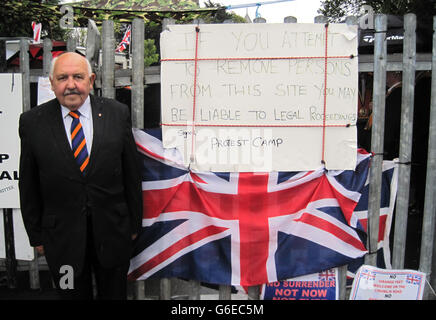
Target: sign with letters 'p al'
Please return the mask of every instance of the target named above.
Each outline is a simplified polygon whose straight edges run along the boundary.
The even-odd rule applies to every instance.
[[[354,169],[356,161],[357,137],[356,128],[358,92],[357,27],[344,24],[238,24],[201,25],[170,25],[161,35],[161,90],[163,143],[166,148],[177,148],[183,153],[185,164],[196,170],[221,172],[232,171],[302,171],[315,169],[323,165],[328,169]]]
[[[18,131],[18,127],[19,117],[22,111],[22,78],[20,74],[5,73],[7,74],[0,74],[0,97],[2,97],[0,103],[0,194],[0,208],[19,208],[18,175],[20,145],[20,141]]]

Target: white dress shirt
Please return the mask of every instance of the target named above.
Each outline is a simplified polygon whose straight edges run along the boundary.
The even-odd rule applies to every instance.
[[[90,157],[93,138],[93,128],[92,113],[90,101],[90,97],[88,96],[84,103],[78,110],[80,113],[80,120],[83,130],[86,141],[86,145],[89,157]],[[72,118],[69,114],[70,110],[64,106],[61,105],[62,116],[66,133],[70,146],[72,145],[71,140],[71,132]]]

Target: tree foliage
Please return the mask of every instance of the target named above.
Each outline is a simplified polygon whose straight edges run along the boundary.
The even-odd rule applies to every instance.
[[[154,42],[154,39],[148,39],[144,40],[144,64],[146,67],[154,64],[158,62],[159,62],[159,54],[157,53],[157,49]]]
[[[114,20],[116,45],[120,42],[128,26],[134,18],[138,17],[143,19],[145,23],[145,62],[147,66],[158,62],[159,40],[162,29],[161,23],[164,18],[173,18],[178,23],[189,23],[196,19],[200,19],[207,23],[221,23],[228,19],[239,24],[245,22],[244,18],[226,11],[225,7],[210,0],[206,3],[206,8],[198,8],[195,1],[185,0],[169,1],[165,0],[149,1],[136,1],[132,0],[124,1],[90,0],[79,4],[88,3],[91,7],[73,7],[74,27],[87,27],[88,19],[94,20],[101,31],[101,23],[105,20]],[[72,34],[72,30],[60,28],[60,22],[65,13],[62,13],[60,0],[3,0],[0,12],[0,37],[32,37],[33,33],[31,25],[32,21],[42,24],[42,33],[41,38],[47,37],[53,40],[67,40],[68,36]]]
[[[242,17],[232,12],[230,12],[226,11],[225,7],[218,3],[215,3],[210,0],[208,0],[208,1],[204,3],[207,8],[219,8],[222,10],[218,10],[216,14],[208,19],[206,19],[206,22],[211,23],[221,23],[227,20],[230,20],[236,23],[246,23],[245,19]]]
[[[345,17],[350,16],[358,15],[357,13],[359,12],[363,1],[359,0],[326,0],[321,2],[321,7],[317,12],[325,16],[332,22],[338,22],[342,21]]]
[[[129,23],[135,18],[142,18],[146,24],[151,29],[150,33],[160,32],[159,28],[164,18],[173,18],[179,23],[188,23],[195,19],[202,19],[208,23],[212,23],[221,22],[227,19],[231,19],[237,22],[242,22],[242,17],[226,13],[225,8],[209,1],[209,5],[205,8],[193,7],[194,1],[186,0],[170,1],[164,0],[154,1],[148,1],[148,11],[138,10],[137,11],[123,10],[121,6],[133,5],[137,2],[143,3],[145,1],[120,1],[94,0],[94,2],[101,4],[101,2],[113,3],[118,2],[117,9],[108,9],[110,10],[95,8],[73,7],[73,11],[74,27],[86,27],[88,23],[88,18],[94,20],[98,26],[105,20],[114,20],[116,24],[124,24]],[[61,5],[60,0],[3,0],[0,12],[0,36],[7,37],[32,37],[33,33],[31,26],[32,21],[42,23],[42,37],[48,37],[54,40],[65,40],[68,34],[68,30],[60,28],[60,22],[64,15],[61,11]],[[163,10],[159,11],[158,4],[168,4],[168,11]],[[181,5],[184,10],[177,10]]]
[[[33,31],[31,25],[32,21],[42,23],[42,30],[47,36],[53,39],[62,39],[66,31],[60,27],[59,22],[60,18],[62,15],[58,8],[59,0],[23,0],[19,1],[13,0],[3,0],[0,12],[0,36],[5,37],[33,37]]]
[[[329,18],[329,21],[336,22],[343,21],[345,17],[351,15],[358,16],[363,13],[362,8],[363,5],[368,5],[372,7],[375,13],[398,15],[402,16],[407,13],[415,13],[418,19],[422,19],[426,22],[431,21],[433,15],[436,15],[436,0],[325,0],[321,2],[321,7],[318,12],[323,15]]]

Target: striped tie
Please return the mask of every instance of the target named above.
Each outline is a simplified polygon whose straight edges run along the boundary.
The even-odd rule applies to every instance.
[[[81,123],[80,122],[80,111],[72,111],[68,113],[73,119],[71,127],[71,136],[72,148],[74,156],[80,168],[81,172],[83,172],[88,164],[89,160],[88,152],[86,146],[86,141]]]

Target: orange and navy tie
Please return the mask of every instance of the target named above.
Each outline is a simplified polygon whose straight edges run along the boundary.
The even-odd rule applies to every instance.
[[[86,141],[81,123],[80,122],[80,111],[72,111],[68,113],[73,119],[71,127],[71,134],[72,150],[75,158],[80,168],[81,172],[83,172],[88,164],[89,160],[88,152],[86,146]]]

